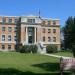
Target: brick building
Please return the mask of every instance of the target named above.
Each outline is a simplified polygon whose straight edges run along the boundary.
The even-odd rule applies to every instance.
[[[0,50],[4,51],[9,50],[15,50],[15,46],[18,44],[24,44],[22,45],[29,44],[38,44],[36,43],[42,42],[45,44],[43,45],[53,44],[57,45],[59,51],[60,49],[60,43],[61,45],[60,40],[60,28],[59,19],[48,19],[36,16],[28,15],[30,16],[18,16],[20,17],[12,16],[0,16]]]

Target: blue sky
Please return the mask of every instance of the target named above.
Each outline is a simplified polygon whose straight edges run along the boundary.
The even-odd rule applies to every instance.
[[[38,15],[38,11],[40,8],[41,15],[42,17],[51,18],[55,19],[56,18],[60,19],[60,23],[62,26],[66,23],[65,22],[69,16],[75,16],[75,0],[0,0],[0,15],[11,16],[15,16],[28,15],[32,14],[33,15]]]

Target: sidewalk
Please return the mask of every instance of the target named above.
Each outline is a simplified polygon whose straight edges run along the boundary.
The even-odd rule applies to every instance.
[[[45,55],[54,57],[61,58],[61,57],[64,58],[73,58],[71,57],[61,56],[59,55],[47,54],[47,53],[43,55]]]

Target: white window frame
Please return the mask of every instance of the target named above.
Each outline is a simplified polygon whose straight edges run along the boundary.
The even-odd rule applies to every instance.
[[[8,50],[10,50],[11,50],[12,46],[11,44],[8,44]],[[9,48],[10,45],[10,49]]]
[[[56,29],[53,29],[53,33],[56,33]]]
[[[4,32],[6,30],[6,27],[4,27],[6,26],[2,26],[2,31]],[[3,27],[5,28],[5,30],[3,30]]]
[[[53,42],[56,42],[56,37],[53,37]],[[55,38],[55,39],[54,40],[54,38]]]
[[[1,37],[1,41],[4,41],[6,40],[6,35],[4,34],[2,34]],[[3,40],[3,37],[2,36],[5,35],[5,40]]]
[[[5,44],[2,44],[1,47],[2,50],[4,50],[5,48]],[[2,47],[2,45],[4,45],[4,49]]]
[[[8,37],[8,41],[12,41],[12,35],[9,34],[8,36],[11,36],[11,38],[9,39],[9,37]],[[11,39],[11,40],[10,39]]]
[[[51,42],[51,37],[48,37],[48,42]]]
[[[35,19],[33,18],[28,18],[27,21],[29,23],[35,23]]]
[[[42,38],[44,43],[46,41],[46,37],[44,36]]]
[[[8,32],[12,32],[12,26],[10,31],[10,28],[9,30],[10,25],[8,28]]]
[[[17,36],[15,34],[14,39],[14,41],[17,41]]]
[[[14,28],[15,33],[16,32],[18,28],[17,27],[16,25]]]

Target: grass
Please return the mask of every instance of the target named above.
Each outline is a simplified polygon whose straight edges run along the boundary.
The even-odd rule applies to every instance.
[[[69,57],[73,57],[73,56],[72,52],[68,51],[60,51],[62,52],[52,53],[55,55],[65,56]]]
[[[13,52],[0,52],[0,75],[60,75],[59,71],[60,73],[59,68],[59,59],[57,58],[52,57],[38,54],[28,54]],[[65,72],[65,74],[63,75],[69,75],[69,74]]]

